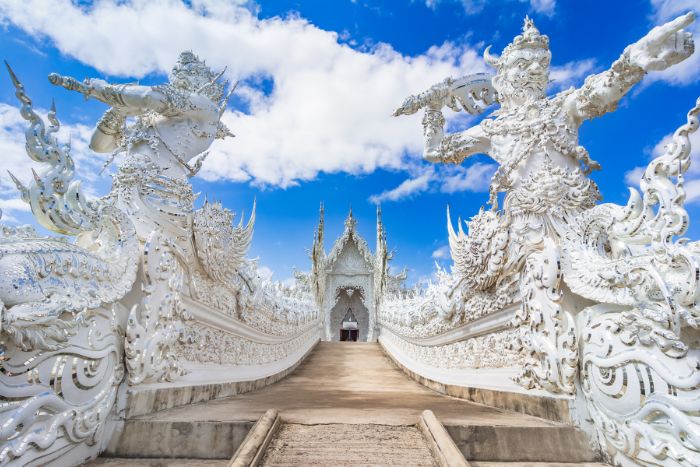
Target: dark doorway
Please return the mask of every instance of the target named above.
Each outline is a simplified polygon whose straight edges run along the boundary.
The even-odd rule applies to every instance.
[[[340,334],[340,341],[358,341],[359,335],[359,331],[358,324],[357,320],[354,315],[351,308],[348,309],[341,323]]]

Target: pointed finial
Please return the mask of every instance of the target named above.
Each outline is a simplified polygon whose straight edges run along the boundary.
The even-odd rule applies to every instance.
[[[528,16],[526,15],[524,22],[522,32],[523,30],[523,35],[527,38],[531,37],[540,36],[540,32],[535,25],[533,20]]]
[[[14,86],[17,88],[17,87],[21,86],[21,84],[19,80],[7,61],[5,59],[4,62],[9,74]]]
[[[10,177],[19,191],[23,193],[27,192],[27,189],[18,178],[14,176],[14,175],[11,171],[7,170],[8,173]]]
[[[41,190],[44,190],[45,189],[45,185],[43,181],[33,167],[31,170],[35,181],[37,185],[38,186],[39,186]]]

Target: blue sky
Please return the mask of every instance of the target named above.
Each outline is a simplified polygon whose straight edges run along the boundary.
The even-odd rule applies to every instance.
[[[233,211],[249,213],[254,197],[258,203],[256,231],[250,254],[282,280],[291,276],[293,267],[309,269],[307,254],[318,215],[319,201],[326,203],[327,249],[342,230],[349,205],[353,208],[361,233],[374,245],[375,201],[381,199],[389,246],[395,250],[394,267],[408,267],[411,282],[430,275],[436,260],[448,266],[445,208],[449,202],[454,216],[470,217],[487,201],[488,180],[495,166],[485,157],[475,157],[460,167],[434,166],[422,161],[420,116],[396,119],[389,116],[405,97],[447,77],[488,70],[480,56],[488,43],[498,52],[519,32],[525,14],[533,17],[539,29],[550,37],[553,66],[551,92],[581,84],[586,75],[606,69],[624,48],[658,24],[698,6],[696,1],[673,1],[451,0],[377,1],[371,0],[220,2],[215,0],[87,2],[32,0],[0,0],[0,56],[11,63],[38,107],[47,108],[55,98],[67,137],[70,132],[81,177],[90,192],[101,195],[109,189],[110,175],[97,176],[105,155],[91,154],[86,146],[91,127],[106,107],[50,85],[45,78],[50,71],[81,78],[102,77],[115,82],[161,83],[180,50],[192,49],[216,69],[228,66],[226,78],[242,81],[223,119],[238,137],[215,144],[201,174],[193,180],[194,190],[220,200]],[[593,175],[606,201],[624,203],[640,167],[658,150],[657,144],[685,120],[685,114],[700,94],[700,60],[697,56],[670,71],[650,75],[622,102],[618,111],[583,125],[580,141],[604,168]],[[27,180],[31,166],[23,151],[23,129],[10,81],[4,73],[0,74],[0,147],[4,166]],[[0,180],[0,203],[6,223],[32,223],[31,215],[19,200],[3,169]],[[691,239],[700,237],[700,229],[693,220],[700,215],[700,163],[691,168],[688,185]],[[459,129],[479,122],[479,118],[449,115],[450,128]],[[693,157],[700,162],[700,137]]]

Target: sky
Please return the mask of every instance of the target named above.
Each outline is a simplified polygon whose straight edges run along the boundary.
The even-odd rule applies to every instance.
[[[351,206],[360,232],[374,249],[376,202],[381,204],[395,271],[406,266],[411,284],[429,278],[437,265],[450,266],[445,211],[449,203],[455,224],[458,216],[468,220],[488,201],[488,182],[496,166],[485,156],[474,156],[460,166],[434,165],[422,160],[421,114],[393,119],[390,114],[404,99],[448,77],[491,71],[481,57],[487,44],[499,53],[520,31],[525,14],[531,16],[542,33],[549,35],[552,54],[550,94],[581,84],[589,74],[604,71],[626,48],[655,26],[700,6],[696,0],[565,1],[561,0],[294,0],[248,1],[104,0],[97,2],[58,0],[0,0],[0,56],[11,64],[38,109],[48,109],[54,99],[63,125],[60,136],[71,140],[79,177],[88,193],[97,196],[109,192],[110,172],[98,175],[106,155],[91,153],[87,146],[93,126],[107,107],[51,85],[46,78],[51,71],[81,79],[94,76],[116,83],[137,82],[150,85],[164,82],[180,51],[192,50],[217,71],[226,67],[225,78],[240,84],[222,119],[237,137],[215,142],[201,172],[191,181],[200,199],[217,199],[237,214],[249,214],[254,199],[258,202],[255,234],[249,257],[257,257],[263,270],[278,280],[289,280],[294,269],[309,270],[308,255],[321,201],[326,206],[326,250],[343,230],[343,221]],[[700,95],[700,51],[685,62],[661,73],[651,73],[625,97],[615,112],[583,124],[579,140],[604,169],[593,174],[606,202],[626,203],[629,186],[637,186],[642,169],[663,147]],[[0,206],[5,224],[35,223],[4,169],[11,169],[21,180],[30,180],[32,163],[24,152],[24,128],[11,82],[3,69],[0,74]],[[700,238],[700,136],[696,136],[687,184],[690,238]],[[448,112],[448,128],[454,132],[478,123],[483,118]],[[700,24],[690,27],[700,45]]]

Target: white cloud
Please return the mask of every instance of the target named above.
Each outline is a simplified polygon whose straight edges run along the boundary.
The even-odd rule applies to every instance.
[[[403,169],[410,157],[417,157],[422,148],[420,116],[392,118],[391,113],[408,94],[419,92],[446,77],[487,70],[481,57],[473,48],[446,43],[415,57],[404,56],[385,44],[376,45],[368,52],[361,52],[339,43],[337,33],[321,30],[300,17],[260,19],[240,4],[212,0],[193,0],[190,6],[174,0],[101,1],[91,6],[78,6],[66,0],[9,0],[0,5],[0,17],[36,37],[50,39],[60,51],[107,74],[138,78],[150,73],[166,73],[181,50],[192,49],[216,69],[228,66],[227,78],[235,80],[255,75],[270,77],[274,84],[272,93],[266,96],[250,85],[242,85],[240,92],[250,100],[250,114],[227,112],[223,119],[236,134],[236,138],[216,143],[201,173],[207,180],[220,178],[283,186],[314,178],[320,172],[368,173],[378,168]]]
[[[638,187],[641,179],[646,169],[646,166],[638,166],[626,172],[624,176],[625,178],[625,183],[629,186],[634,187]]]
[[[554,13],[556,5],[556,0],[529,0],[532,9],[537,12],[550,16],[552,16]]]
[[[651,0],[651,4],[653,9],[653,14],[658,23],[665,22],[689,11],[700,11],[700,7],[698,4],[697,0]]]
[[[476,192],[483,192],[488,191],[491,177],[497,168],[495,164],[476,163],[466,167],[458,166],[450,169],[451,174],[446,176],[440,180],[440,191],[446,193],[451,193],[467,191]]]
[[[386,201],[399,201],[427,191],[438,191],[444,193],[451,193],[468,191],[473,192],[484,192],[488,191],[491,176],[496,170],[496,164],[478,162],[468,166],[459,166],[445,165],[435,166],[429,165],[421,167],[414,176],[404,181],[396,187],[376,195],[372,195],[369,200],[374,203],[378,203]]]
[[[440,260],[445,259],[449,259],[451,258],[451,254],[450,250],[449,245],[445,245],[438,248],[432,252],[432,258]]]
[[[553,82],[552,84],[555,89],[560,90],[565,89],[580,84],[586,76],[588,76],[595,68],[597,62],[593,59],[582,59],[584,60],[572,61],[560,66],[552,66],[550,70],[550,78]]]
[[[377,195],[373,195],[369,198],[370,202],[377,204],[386,201],[396,201],[411,197],[417,194],[428,190],[431,181],[433,180],[435,172],[432,167],[428,167],[425,171],[416,177],[405,180],[396,187],[390,190],[387,190]]]

